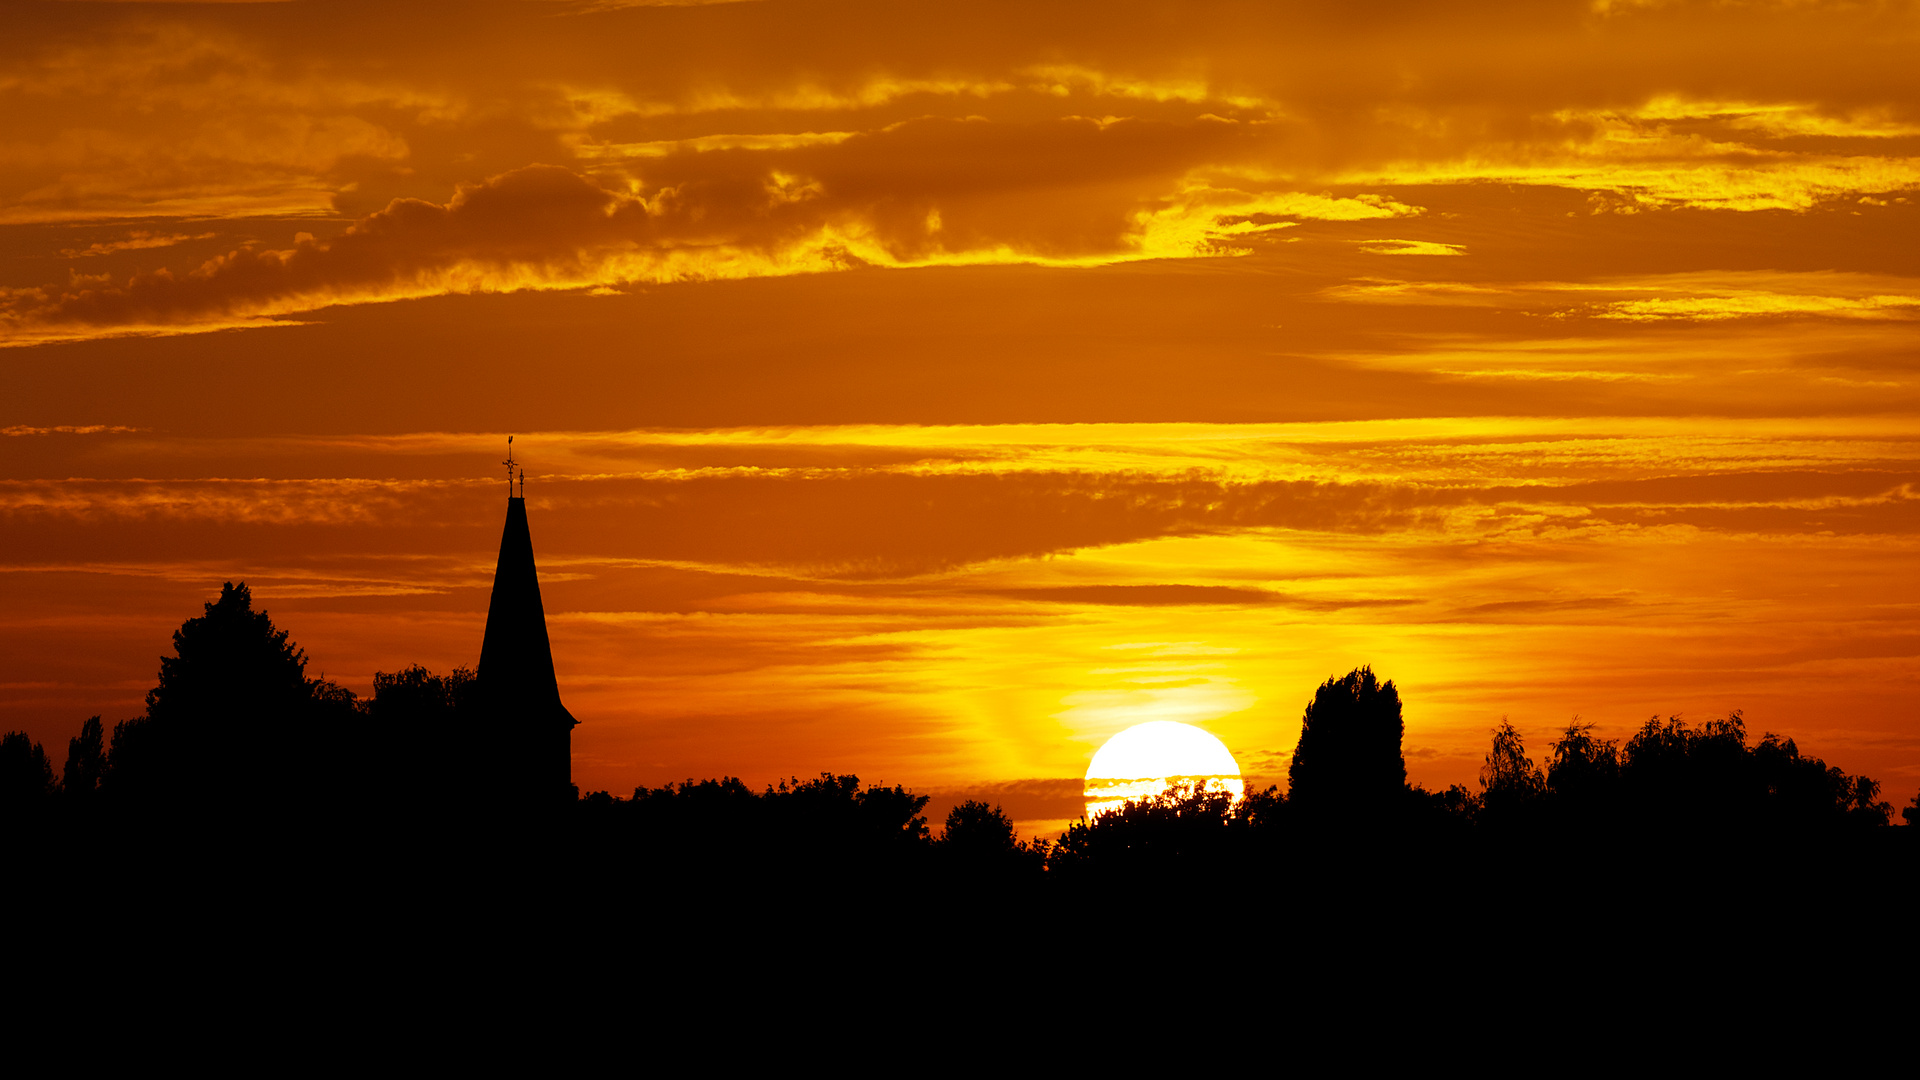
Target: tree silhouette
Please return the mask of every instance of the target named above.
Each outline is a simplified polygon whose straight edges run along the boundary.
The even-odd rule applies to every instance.
[[[1013,822],[1000,807],[976,800],[968,800],[952,808],[946,817],[942,834],[935,842],[935,848],[950,866],[967,873],[991,875],[1010,875],[1026,870],[1038,870],[1044,865],[1051,846],[1048,841],[1041,839],[1025,842],[1018,839]]]
[[[1406,823],[1414,829],[1431,834],[1452,834],[1471,829],[1482,809],[1482,799],[1462,785],[1455,784],[1439,791],[1430,791],[1420,784],[1409,785],[1406,794]]]
[[[929,799],[899,786],[860,785],[858,776],[823,773],[812,779],[788,778],[757,793],[736,777],[637,788],[631,799],[618,799],[605,792],[592,793],[576,802],[574,816],[584,843],[597,851],[639,853],[657,872],[711,884],[770,874],[815,880],[838,878],[863,871],[896,870],[915,865],[931,846],[923,810]]]
[[[1687,839],[1764,832],[1849,829],[1884,825],[1891,819],[1891,805],[1878,800],[1879,784],[1869,778],[1852,776],[1800,752],[1793,741],[1770,733],[1750,747],[1741,713],[1693,727],[1677,716],[1649,719],[1623,746],[1593,737],[1592,726],[1573,721],[1554,745],[1544,773],[1527,756],[1520,736],[1505,719],[1495,732],[1482,774],[1481,824],[1499,828],[1629,831],[1643,838]]]
[[[369,705],[369,714],[384,726],[417,725],[429,728],[440,734],[453,722],[455,714],[469,702],[475,678],[472,669],[458,668],[445,677],[435,675],[425,667],[417,664],[396,673],[376,672],[373,679],[374,693]]]
[[[107,767],[107,763],[101,717],[97,715],[85,720],[80,734],[69,740],[69,750],[63,770],[61,788],[64,796],[70,803],[89,804],[96,796]]]
[[[1370,667],[1361,667],[1321,685],[1305,711],[1301,733],[1290,767],[1288,803],[1305,815],[1319,820],[1376,821],[1402,807],[1407,780],[1401,746],[1404,728],[1400,698],[1393,682],[1379,683]]]
[[[483,772],[475,739],[475,677],[472,669],[458,668],[444,678],[417,664],[396,673],[375,672],[372,697],[366,704],[371,738],[381,745],[390,765],[369,781],[385,797],[417,810],[453,797],[456,790]]]
[[[929,800],[900,787],[870,786],[862,790],[857,776],[822,773],[819,777],[803,781],[793,778],[768,789],[762,796],[774,832],[782,837],[790,850],[811,850],[820,855],[842,858],[862,851],[882,858],[898,855],[925,844],[929,840],[926,819],[919,814]]]
[[[924,796],[830,772],[753,789],[735,777],[636,788],[630,800],[599,791],[573,803],[571,817],[543,816],[537,828],[520,828],[473,794],[491,774],[475,734],[477,681],[467,668],[441,677],[418,665],[377,675],[367,702],[327,680],[307,678],[305,654],[253,604],[246,586],[229,583],[201,615],[182,624],[141,717],[106,728],[95,715],[72,737],[59,783],[43,749],[19,731],[0,738],[0,816],[54,830],[63,816],[116,821],[100,835],[131,839],[122,852],[152,848],[141,823],[225,822],[194,836],[231,840],[234,867],[278,838],[352,838],[342,849],[374,851],[374,836],[398,836],[411,858],[420,837],[460,838],[488,862],[505,838],[551,857],[540,883],[590,871],[615,890],[698,887],[698,896],[746,905],[772,881],[804,900],[783,905],[788,918],[809,918],[856,898],[867,912],[912,910],[914,882],[958,899],[949,927],[987,926],[967,882],[1080,882],[1182,880],[1193,872],[1308,876],[1300,880],[1343,881],[1355,873],[1444,873],[1450,864],[1495,868],[1506,884],[1591,867],[1595,847],[1553,840],[1604,833],[1610,854],[1682,853],[1663,868],[1693,864],[1714,840],[1723,851],[1770,851],[1775,834],[1854,831],[1887,825],[1893,812],[1873,779],[1845,774],[1771,732],[1752,744],[1739,712],[1696,726],[1655,716],[1620,744],[1574,718],[1539,766],[1505,717],[1493,732],[1476,795],[1457,785],[1437,793],[1406,785],[1399,691],[1363,666],[1319,686],[1305,712],[1286,798],[1271,788],[1238,798],[1190,784],[1072,825],[1057,843],[1021,840],[1003,808],[975,800],[953,807],[937,840],[928,835]],[[207,813],[201,820],[148,811],[185,808]],[[1548,843],[1515,846],[1512,829]],[[1901,816],[1920,825],[1920,797]]]
[[[1685,826],[1690,832],[1765,829],[1828,829],[1885,824],[1891,815],[1891,805],[1877,801],[1878,783],[1864,777],[1852,777],[1816,758],[1802,756],[1793,741],[1768,733],[1756,746],[1748,747],[1743,716],[1738,712],[1693,729],[1678,717],[1652,718],[1626,743],[1621,764],[1622,793],[1628,815],[1644,828]]]
[[[162,658],[157,684],[148,694],[146,716],[117,724],[110,744],[102,788],[118,800],[212,809],[242,800],[261,806],[255,792],[276,789],[301,796],[276,800],[279,806],[303,805],[312,811],[359,787],[346,776],[366,766],[356,759],[354,695],[330,682],[305,677],[306,656],[264,611],[254,611],[248,586],[229,582],[200,617],[188,619],[172,637],[176,655]]]
[[[1482,818],[1490,824],[1506,825],[1528,821],[1539,806],[1547,786],[1546,778],[1526,754],[1522,738],[1505,717],[1494,730],[1493,741],[1480,773]]]
[[[1873,827],[1889,824],[1892,814],[1891,803],[1878,801],[1880,783],[1864,776],[1850,776],[1816,758],[1802,756],[1793,741],[1768,732],[1749,754],[1754,777],[1743,785],[1744,802],[1760,808],[1746,810],[1758,823],[1771,829],[1823,829]]]
[[[1216,866],[1254,854],[1263,834],[1277,831],[1287,802],[1274,788],[1249,793],[1237,801],[1227,792],[1206,789],[1205,783],[1195,782],[1127,802],[1090,820],[1073,823],[1054,846],[1047,867],[1070,877],[1115,874],[1157,876]]]
[[[971,851],[995,853],[1011,850],[1016,842],[1016,832],[1012,821],[999,806],[976,800],[969,800],[951,808],[945,820],[942,833],[937,842],[951,851]]]
[[[266,611],[253,611],[248,586],[226,583],[218,600],[206,604],[203,616],[187,620],[172,637],[177,656],[161,658],[158,683],[146,697],[149,718],[160,723],[178,725],[184,731],[229,742],[233,726],[277,720],[308,698],[305,652],[289,641],[289,632],[275,628]]]
[[[1626,796],[1643,825],[1730,824],[1749,816],[1758,808],[1751,804],[1762,792],[1754,791],[1743,719],[1737,711],[1724,720],[1712,720],[1698,728],[1691,728],[1677,715],[1663,721],[1653,717],[1626,742],[1621,774]]]
[[[1616,741],[1594,738],[1592,724],[1582,724],[1576,716],[1553,744],[1544,771],[1544,796],[1555,826],[1589,831],[1607,824],[1617,814],[1620,789],[1621,752]]]
[[[31,741],[27,734],[15,731],[0,737],[0,820],[12,821],[41,812],[56,792],[53,770],[41,744]]]

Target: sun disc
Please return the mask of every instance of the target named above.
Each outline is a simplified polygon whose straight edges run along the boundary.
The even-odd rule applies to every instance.
[[[1237,763],[1223,742],[1197,726],[1171,721],[1151,721],[1129,727],[1109,739],[1095,754],[1085,774],[1084,798],[1089,821],[1130,801],[1155,795],[1179,784],[1202,784],[1205,790],[1227,792],[1237,801],[1245,791]]]

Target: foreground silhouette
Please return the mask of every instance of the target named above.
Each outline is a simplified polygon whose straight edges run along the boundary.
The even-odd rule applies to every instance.
[[[362,714],[354,694],[328,681],[305,677],[306,656],[264,612],[253,611],[247,586],[228,583],[201,616],[187,620],[173,636],[175,656],[162,658],[156,686],[147,694],[145,715],[115,723],[109,740],[100,717],[89,718],[71,741],[59,783],[18,783],[9,764],[4,798],[17,813],[43,814],[56,809],[93,813],[113,808],[131,817],[190,815],[207,819],[238,819],[252,814],[327,809],[359,792],[355,780],[373,774],[357,727]],[[35,745],[30,755],[42,762],[45,754]],[[6,738],[25,747],[24,735]]]
[[[655,998],[731,1018],[743,998],[784,1012],[809,1005],[888,1030],[946,1023],[951,1001],[1102,1002],[1102,990],[1230,962],[1277,966],[1278,976],[1198,978],[1185,1031],[1245,1009],[1244,1028],[1405,986],[1409,1003],[1503,1001],[1516,991],[1592,993],[1604,978],[1662,973],[1691,988],[1719,979],[1729,1002],[1779,979],[1777,955],[1820,953],[1826,970],[1877,976],[1889,931],[1861,911],[1899,911],[1920,885],[1920,831],[1892,828],[1873,781],[1834,770],[1773,735],[1750,741],[1739,716],[1698,726],[1661,719],[1617,746],[1574,724],[1536,765],[1510,725],[1495,732],[1477,788],[1430,792],[1404,782],[1397,690],[1360,668],[1314,692],[1289,793],[1175,790],[1075,824],[1056,840],[1020,837],[1002,807],[969,800],[930,827],[926,795],[830,773],[754,789],[733,777],[589,794],[556,807],[489,798],[491,740],[475,674],[410,667],[377,675],[367,700],[306,674],[305,657],[239,584],[182,626],[143,715],[117,724],[83,721],[61,765],[19,732],[0,738],[0,827],[9,841],[0,913],[15,928],[14,985],[41,987],[48,974],[93,988],[161,972],[175,994],[178,973],[224,968],[245,992],[335,970],[352,986],[351,1000],[398,994],[394,1015],[414,1014],[423,977],[474,999],[476,1016],[548,991],[562,1007],[623,1033],[632,1016],[661,1017]],[[640,1013],[613,982],[648,1000]]]
[[[509,495],[473,695],[464,703],[468,714],[466,740],[478,746],[477,773],[484,788],[512,814],[552,812],[578,797],[571,780],[571,731],[577,722],[561,701],[545,619],[524,497]]]
[[[655,878],[678,881],[689,896],[760,882],[892,881],[903,889],[951,893],[969,888],[1109,888],[1114,881],[1168,880],[1194,873],[1273,882],[1343,859],[1369,872],[1424,867],[1424,874],[1478,872],[1488,881],[1599,864],[1670,874],[1675,857],[1698,863],[1703,852],[1751,860],[1812,843],[1910,867],[1920,855],[1872,780],[1834,769],[1771,732],[1751,741],[1740,713],[1692,727],[1680,718],[1652,719],[1624,743],[1594,738],[1592,725],[1570,724],[1537,764],[1510,723],[1495,728],[1476,790],[1428,791],[1405,780],[1400,695],[1366,667],[1326,681],[1308,703],[1286,793],[1271,787],[1240,799],[1190,788],[1166,793],[1074,825],[1055,841],[1019,838],[1001,807],[970,801],[953,808],[936,835],[923,815],[928,797],[834,773],[753,790],[735,777],[638,788],[627,798],[600,791],[550,808],[488,799],[485,783],[502,775],[481,682],[465,668],[440,676],[418,666],[376,675],[370,700],[306,673],[306,655],[253,604],[246,585],[229,585],[176,633],[142,715],[107,727],[99,716],[84,721],[57,773],[44,749],[16,731],[0,740],[0,811],[10,835],[42,835],[55,853],[105,843],[127,859],[199,843],[227,868],[318,844],[419,870],[423,851],[485,867],[516,843],[527,857],[571,858],[570,870],[621,890]],[[1902,812],[1909,825],[1920,815],[1919,798]],[[1848,849],[1849,836],[1888,839]]]
[[[1376,826],[1391,820],[1407,786],[1401,747],[1404,729],[1400,699],[1393,682],[1379,683],[1370,667],[1362,667],[1322,685],[1304,711],[1301,733],[1289,767],[1289,798],[1297,814],[1328,825]]]

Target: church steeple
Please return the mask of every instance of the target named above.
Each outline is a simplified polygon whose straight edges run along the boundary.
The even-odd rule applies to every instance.
[[[577,723],[560,699],[532,547],[524,494],[514,496],[510,463],[509,498],[477,675],[477,687],[487,713],[497,768],[494,780],[503,799],[541,804],[571,798],[571,729]]]

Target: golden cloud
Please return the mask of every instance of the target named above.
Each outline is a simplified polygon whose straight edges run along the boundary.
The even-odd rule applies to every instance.
[[[459,292],[581,287],[818,272],[872,265],[895,267],[1018,262],[1081,265],[1137,259],[1236,253],[1233,240],[1308,220],[1365,220],[1419,212],[1390,198],[1231,189],[1173,175],[1174,193],[1150,200],[1117,177],[1165,172],[1167,157],[1212,153],[1242,137],[1243,126],[1223,121],[1178,125],[1068,120],[1034,127],[929,120],[837,141],[761,152],[742,148],[678,150],[661,160],[655,185],[616,192],[565,168],[535,165],[462,187],[448,203],[399,199],[328,240],[302,236],[291,249],[241,248],[180,273],[164,267],[119,280],[78,274],[62,285],[0,290],[0,322],[15,343],[94,332],[219,327],[331,304]]]
[[[110,254],[122,251],[162,248],[190,241],[216,238],[220,234],[209,232],[195,235],[181,234],[158,234],[145,230],[132,230],[124,240],[101,242],[96,242],[83,249],[67,249],[60,252],[64,257],[77,258]]]
[[[559,471],[538,481],[535,499],[547,535],[566,537],[554,570],[659,566],[856,582],[917,578],[957,594],[1030,602],[1133,606],[1351,603],[1351,598],[1271,593],[1258,570],[1217,555],[1220,578],[1166,576],[1145,563],[1102,576],[989,577],[939,585],[957,567],[1021,566],[1020,559],[1176,539],[1365,536],[1433,543],[1553,543],[1577,534],[1614,538],[1670,526],[1788,536],[1817,532],[1920,536],[1920,475],[1900,423],[1638,421],[1453,419],[1364,424],[826,428],[765,431],[560,433],[528,436]],[[198,559],[267,542],[259,530],[297,533],[307,554],[368,556],[425,542],[484,552],[495,531],[489,480],[340,478],[54,479],[0,482],[0,511],[17,537],[13,563],[136,558],[143,552]],[[474,437],[424,434],[392,438],[247,440],[247,457],[262,462],[325,462],[327,454],[355,451],[365,472],[405,472],[407,459],[473,445]],[[789,455],[804,447],[865,448],[876,459],[907,445],[920,448],[916,460],[881,465],[855,457],[835,466],[776,467],[717,464],[758,446],[765,455]],[[152,437],[129,449],[142,463],[189,470],[203,448]],[[598,471],[649,448],[678,448],[694,455],[691,466]]]
[[[1614,301],[1601,306],[1593,317],[1635,321],[1680,320],[1719,320],[1754,317],[1799,317],[1812,316],[1863,319],[1911,319],[1920,315],[1920,296],[1900,295],[1876,295],[1860,297],[1795,295],[1764,292],[1750,292],[1725,295]]]
[[[1383,239],[1363,241],[1359,245],[1362,251],[1373,254],[1392,255],[1459,256],[1467,254],[1463,245],[1417,240]]]
[[[1582,317],[1641,322],[1672,320],[1716,321],[1758,317],[1905,320],[1920,314],[1920,280],[1889,275],[1823,272],[1738,271],[1607,278],[1589,282],[1491,282],[1415,281],[1369,278],[1323,289],[1322,297],[1351,302],[1440,306],[1527,307],[1560,318]],[[1375,241],[1368,244],[1402,244],[1406,241]]]

